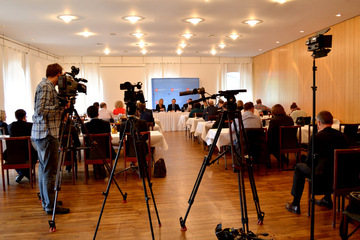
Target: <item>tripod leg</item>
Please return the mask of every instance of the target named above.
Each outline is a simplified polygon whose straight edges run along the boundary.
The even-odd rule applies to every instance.
[[[144,192],[145,200],[146,202],[148,215],[150,226],[151,231],[152,239],[155,239],[154,236],[153,226],[152,223],[150,209],[149,204],[149,200],[147,192],[146,183],[144,178],[142,178]],[[151,192],[152,194],[152,191]]]

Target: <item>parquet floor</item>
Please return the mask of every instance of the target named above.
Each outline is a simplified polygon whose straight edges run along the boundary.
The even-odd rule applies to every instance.
[[[216,239],[214,229],[218,223],[222,223],[224,227],[241,227],[241,217],[237,179],[231,168],[231,160],[228,161],[228,170],[224,170],[224,160],[207,167],[186,223],[188,231],[180,231],[179,217],[184,217],[188,206],[188,200],[205,155],[202,145],[184,136],[184,132],[165,132],[164,134],[169,146],[168,152],[156,148],[156,159],[162,157],[166,160],[167,172],[166,178],[152,178],[154,194],[162,225],[158,227],[152,200],[149,201],[154,229],[155,239],[169,240],[175,239],[186,240],[201,240]],[[85,185],[83,165],[80,164],[78,177],[76,185],[72,185],[71,174],[64,174],[62,188],[59,194],[59,199],[63,201],[65,206],[71,208],[71,213],[66,215],[57,215],[56,220],[57,232],[50,233],[48,222],[52,217],[45,214],[36,197],[38,187],[31,189],[29,183],[24,181],[20,184],[14,183],[15,173],[12,171],[10,184],[0,197],[0,239],[89,239],[93,238],[101,207],[104,199],[102,193],[106,190],[107,180],[95,180],[91,174],[89,184]],[[263,225],[257,225],[257,217],[247,176],[245,173],[246,192],[249,218],[249,228],[253,233],[268,232],[271,239],[309,239],[310,225],[310,218],[306,216],[307,206],[304,196],[301,203],[302,212],[299,216],[291,213],[284,208],[285,202],[292,199],[290,193],[293,171],[277,171],[275,160],[273,163],[273,169],[267,170],[263,167],[253,169],[262,211],[266,213]],[[103,215],[97,239],[151,239],[151,236],[142,182],[135,173],[129,173],[127,183],[123,179],[123,175],[119,175],[116,179],[123,191],[128,193],[128,202],[124,204],[121,196],[115,185],[112,185]],[[331,227],[331,211],[320,207],[316,207],[315,239],[340,239],[338,227],[340,220],[340,213],[338,213],[336,230]],[[117,169],[121,170],[124,164],[120,159]],[[358,233],[350,239],[360,239],[360,233]],[[307,197],[307,190],[303,195]]]

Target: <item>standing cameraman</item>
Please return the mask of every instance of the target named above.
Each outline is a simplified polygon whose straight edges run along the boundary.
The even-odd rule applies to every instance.
[[[43,78],[36,88],[32,131],[31,136],[37,147],[39,162],[39,186],[41,199],[43,207],[47,214],[52,214],[54,205],[55,193],[54,189],[57,171],[59,149],[59,143],[58,139],[61,120],[61,115],[63,108],[59,105],[58,94],[55,87],[58,83],[58,79],[63,70],[58,63],[47,65],[46,74],[46,78]],[[59,206],[56,206],[55,213],[60,214],[65,214],[70,212],[70,209]]]

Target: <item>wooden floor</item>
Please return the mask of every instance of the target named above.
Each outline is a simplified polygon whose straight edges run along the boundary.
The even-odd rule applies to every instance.
[[[237,182],[237,176],[233,173],[230,159],[228,163],[228,170],[224,170],[224,160],[207,168],[197,194],[186,223],[188,231],[180,231],[179,216],[183,218],[189,205],[188,201],[206,152],[202,145],[184,136],[184,132],[165,132],[164,134],[169,146],[168,152],[156,149],[156,159],[162,157],[166,160],[167,172],[167,177],[162,179],[152,178],[153,188],[162,226],[158,226],[152,200],[150,200],[151,210],[155,239],[169,240],[175,239],[188,240],[217,239],[214,233],[214,229],[218,223],[222,223],[224,227],[241,227],[241,215]],[[95,180],[91,172],[89,184],[85,185],[83,164],[79,165],[79,175],[76,185],[72,185],[70,174],[64,173],[62,188],[59,194],[59,199],[63,201],[65,207],[71,208],[71,213],[66,215],[57,215],[56,220],[57,232],[50,233],[48,222],[52,216],[46,215],[38,201],[36,195],[38,187],[31,189],[29,183],[24,181],[20,184],[15,183],[15,172],[11,173],[11,183],[0,197],[0,239],[92,239],[104,198],[102,194],[107,188],[107,180]],[[310,225],[310,218],[306,216],[307,208],[306,197],[303,197],[301,204],[302,213],[298,215],[289,212],[284,208],[285,202],[292,200],[290,193],[293,171],[278,171],[274,160],[273,168],[267,171],[264,167],[254,170],[256,185],[260,200],[261,210],[266,213],[263,225],[257,225],[257,218],[247,175],[245,175],[249,222],[249,229],[255,233],[266,232],[271,235],[265,239],[309,239]],[[119,175],[116,179],[123,191],[128,193],[128,202],[124,204],[121,196],[115,185],[112,185],[96,239],[151,239],[151,235],[142,182],[135,173],[129,173],[127,183],[123,179],[123,175]],[[340,239],[338,227],[340,220],[340,213],[338,213],[336,230],[331,227],[331,211],[321,207],[316,207],[315,239]],[[117,169],[121,170],[124,164],[120,159]],[[358,233],[350,239],[360,239],[360,233]],[[306,190],[303,196],[307,196]]]

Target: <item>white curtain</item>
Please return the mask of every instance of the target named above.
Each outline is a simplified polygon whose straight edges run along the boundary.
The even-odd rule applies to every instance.
[[[7,117],[7,122],[10,123],[16,120],[14,114],[17,109],[24,109],[27,113],[29,120],[30,121],[33,110],[33,103],[31,95],[31,86],[29,70],[29,59],[27,54],[18,50],[8,47],[4,47],[3,58],[3,73],[4,95],[4,104]]]

